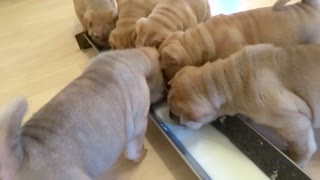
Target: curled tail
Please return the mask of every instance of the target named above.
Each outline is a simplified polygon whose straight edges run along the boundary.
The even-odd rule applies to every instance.
[[[23,149],[21,141],[21,123],[24,116],[27,110],[28,104],[24,97],[16,97],[7,104],[0,108],[0,168],[1,166],[0,173],[0,179],[12,179],[16,175],[19,168],[22,162],[23,156]]]
[[[280,10],[286,7],[284,6],[290,1],[292,0],[277,0],[273,6],[272,9],[278,11],[276,10]],[[320,2],[319,4],[319,0],[301,0],[302,3],[307,4],[311,6],[319,6]]]

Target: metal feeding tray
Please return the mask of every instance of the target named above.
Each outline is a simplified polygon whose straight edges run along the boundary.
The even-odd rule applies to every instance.
[[[293,162],[289,159],[283,153],[270,143],[261,135],[241,116],[226,117],[222,120],[218,120],[209,125],[198,130],[192,130],[179,125],[175,120],[170,117],[169,107],[165,100],[151,106],[149,115],[151,119],[157,126],[199,178],[207,180],[212,179],[230,179],[245,180],[252,179],[256,180],[265,179],[288,180],[312,180],[309,176]],[[85,31],[75,36],[81,50],[93,47],[98,53],[106,49],[101,48],[95,44]]]

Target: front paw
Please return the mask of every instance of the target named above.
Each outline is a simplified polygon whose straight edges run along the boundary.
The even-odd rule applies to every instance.
[[[131,160],[136,163],[141,163],[139,162],[143,161],[146,156],[148,150],[143,146],[142,151],[141,149],[140,157],[138,157],[137,159]]]

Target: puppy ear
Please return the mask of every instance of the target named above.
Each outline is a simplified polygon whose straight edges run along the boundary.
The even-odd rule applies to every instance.
[[[114,42],[114,38],[112,34],[112,32],[110,36],[109,35],[109,40],[108,41],[109,45],[112,49],[116,49],[115,43]]]
[[[87,10],[83,17],[83,19],[85,23],[85,24],[87,27],[87,29],[89,29],[92,19],[92,11],[91,10]]]
[[[137,34],[141,33],[143,24],[145,24],[147,22],[147,18],[143,17],[141,17],[136,23],[136,32]]]
[[[155,40],[153,43],[153,47],[157,48],[158,50],[159,48],[164,40],[165,40],[165,37],[161,37],[159,40]]]
[[[160,62],[161,68],[167,68],[173,65],[178,66],[182,64],[181,60],[179,58],[178,51],[173,50],[175,49],[170,49],[170,47],[165,47],[167,48],[163,48],[163,50],[161,52],[161,57]]]
[[[131,38],[133,42],[135,42],[137,37],[137,32],[132,32]]]
[[[183,37],[184,32],[182,31],[177,31],[173,33],[172,33],[165,37],[164,38],[162,41],[162,43],[159,47],[160,52],[164,47],[165,47],[169,45],[170,43],[171,42],[175,40],[178,40],[182,35]]]

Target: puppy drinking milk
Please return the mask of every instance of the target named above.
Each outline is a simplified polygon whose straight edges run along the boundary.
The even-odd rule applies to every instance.
[[[117,19],[117,4],[115,0],[73,0],[74,4],[75,11],[78,18],[82,25],[84,31],[88,31],[89,34],[95,42],[99,45],[104,47],[108,47],[108,38],[111,31],[115,28],[115,24]]]
[[[128,159],[138,162],[142,160],[146,153],[143,144],[144,137],[147,126],[147,118],[150,102],[154,102],[162,97],[163,82],[159,64],[159,54],[157,50],[152,48],[141,48],[139,49],[125,50],[102,53],[93,59],[82,75],[78,77],[36,113],[31,119],[21,126],[22,119],[27,109],[27,101],[23,98],[17,98],[0,109],[0,180],[33,180],[37,179],[56,180],[73,180],[94,179],[110,168],[123,151]]]
[[[200,0],[196,1],[192,0],[159,0],[159,2],[154,9],[150,15],[146,18],[141,18],[137,21],[136,28],[137,37],[135,43],[136,47],[146,46],[150,46],[158,48],[162,42],[163,42],[167,35],[179,30],[183,31],[196,25],[201,22],[205,21],[211,17],[210,8],[208,0]]]
[[[155,7],[159,0],[118,0],[118,5],[119,13],[118,20],[116,24],[116,28],[112,31],[109,38],[109,42],[110,46],[114,49],[119,49],[134,48],[135,46],[135,38],[136,22],[142,17],[147,17],[152,11],[154,7]]]
[[[320,128],[320,83],[319,79],[320,75],[320,45],[305,45],[282,48],[267,44],[248,46],[224,59],[220,59],[214,62],[209,62],[200,67],[192,66],[185,67],[179,71],[171,82],[171,88],[169,92],[168,99],[171,110],[175,115],[180,117],[180,123],[195,129],[209,123],[223,115],[229,115],[242,114],[250,118],[258,124],[268,126],[276,130],[279,135],[286,140],[288,144],[289,156],[297,163],[302,166],[306,164],[317,149],[313,128]]]
[[[171,79],[178,70],[187,65],[192,65],[199,66],[209,61],[213,61],[219,58],[224,58],[240,49],[247,44],[272,43],[278,45],[305,44],[320,43],[320,10],[319,6],[315,5],[318,0],[312,0],[304,1],[292,5],[284,6],[283,0],[279,0],[273,8],[271,7],[262,8],[241,12],[230,15],[220,15],[214,16],[205,22],[200,24],[193,28],[189,29],[185,32],[177,32],[167,37],[167,38],[159,48],[161,56],[161,66],[165,69],[165,73],[168,79]]]

